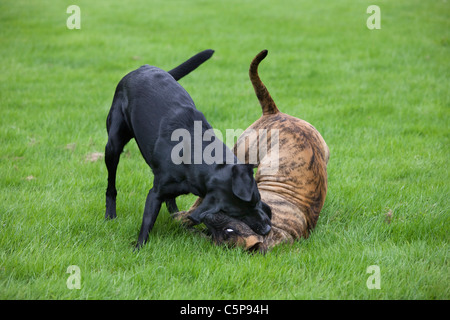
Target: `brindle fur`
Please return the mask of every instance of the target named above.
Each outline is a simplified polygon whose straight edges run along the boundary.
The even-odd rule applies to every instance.
[[[265,86],[260,79],[257,70],[259,64],[267,55],[266,49],[255,57],[250,66],[250,78],[262,108],[263,114],[260,119],[253,123],[239,138],[234,148],[235,155],[240,147],[244,146],[245,158],[240,161],[248,163],[249,159],[249,150],[258,150],[259,133],[261,129],[267,129],[267,152],[261,155],[258,151],[256,181],[262,200],[272,208],[272,229],[269,234],[263,237],[254,233],[249,227],[240,221],[220,214],[215,216],[215,220],[204,223],[212,233],[216,242],[242,246],[246,249],[264,251],[281,243],[292,243],[299,238],[307,238],[315,226],[324,203],[327,190],[327,172],[326,168],[329,158],[329,148],[320,134],[312,125],[305,121],[280,112],[274,102]],[[271,133],[273,129],[278,129],[278,155],[271,153]],[[267,171],[271,158],[278,156],[279,162],[278,172]],[[188,211],[179,214],[178,218],[185,221],[187,216],[202,202],[199,198]],[[224,230],[228,228],[234,229],[233,235],[224,236]]]

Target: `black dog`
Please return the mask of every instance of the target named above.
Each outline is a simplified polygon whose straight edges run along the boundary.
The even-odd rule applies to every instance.
[[[153,186],[147,196],[137,247],[141,246],[146,242],[160,210],[163,201],[170,213],[178,212],[175,200],[178,195],[192,193],[205,199],[190,217],[194,224],[201,223],[206,216],[219,212],[240,219],[257,233],[263,235],[267,234],[271,228],[270,220],[271,214],[270,208],[262,202],[253,175],[252,166],[240,164],[232,152],[211,133],[212,128],[201,112],[197,110],[190,96],[177,81],[211,57],[213,50],[207,50],[198,54],[171,71],[166,72],[156,67],[145,65],[125,76],[118,84],[107,120],[108,141],[105,150],[105,160],[108,171],[108,185],[106,193],[106,218],[116,218],[116,197],[117,193],[115,185],[116,172],[121,152],[128,141],[134,137],[145,160],[152,170],[154,175]],[[207,136],[216,143],[220,143],[223,159],[214,163],[206,163],[202,156],[207,145],[203,138],[200,144],[193,139],[185,146],[194,153],[189,154],[183,149],[184,162],[176,165],[172,158],[177,141],[173,141],[173,132],[180,128],[191,135],[200,130],[202,137]],[[226,161],[232,157],[233,165]]]

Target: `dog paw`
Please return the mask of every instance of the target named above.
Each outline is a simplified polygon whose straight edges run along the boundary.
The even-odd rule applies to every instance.
[[[189,218],[189,212],[187,211],[182,211],[174,213],[171,215],[174,220],[180,222],[182,226],[187,228],[191,228],[195,225],[194,224]]]

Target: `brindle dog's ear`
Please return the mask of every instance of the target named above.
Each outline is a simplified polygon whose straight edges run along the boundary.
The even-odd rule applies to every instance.
[[[232,166],[232,190],[235,196],[244,201],[249,202],[251,201],[255,191],[256,184],[253,178],[253,165],[243,164],[237,164]]]

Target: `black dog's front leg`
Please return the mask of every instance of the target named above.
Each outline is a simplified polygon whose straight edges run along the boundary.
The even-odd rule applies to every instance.
[[[152,229],[160,210],[162,203],[155,191],[151,189],[148,194],[145,205],[143,219],[138,239],[137,248],[138,250],[142,246],[147,242],[149,233]]]
[[[196,202],[197,206],[194,208],[189,209],[190,214],[186,217],[195,225],[199,224],[203,222],[203,220],[207,215],[212,214],[219,212],[219,208],[217,206],[217,202],[211,201],[211,198],[198,198],[201,199]]]
[[[121,152],[122,152],[124,147],[133,136],[128,128],[121,111],[122,101],[119,97],[115,96],[112,107],[107,119],[108,141],[105,148],[105,162],[108,172],[108,184],[106,194],[106,208],[105,219],[112,219],[116,218],[116,198],[117,194],[116,185],[116,174]]]

